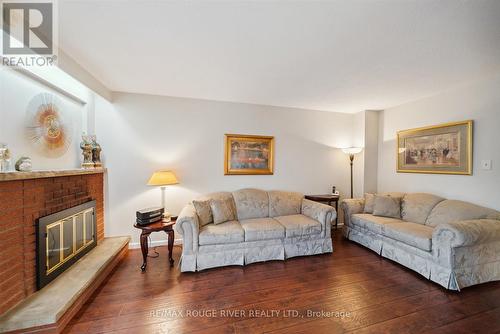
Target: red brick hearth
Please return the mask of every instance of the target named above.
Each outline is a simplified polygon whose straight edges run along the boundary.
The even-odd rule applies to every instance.
[[[96,200],[97,233],[98,243],[104,238],[103,177],[103,172],[93,174],[48,177],[35,179],[5,181],[0,181],[0,314],[32,294],[36,291],[36,263],[35,252],[36,248],[35,225],[36,219],[81,204],[90,200]]]

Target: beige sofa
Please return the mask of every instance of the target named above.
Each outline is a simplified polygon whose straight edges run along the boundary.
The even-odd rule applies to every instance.
[[[500,212],[462,201],[444,199],[435,195],[420,193],[410,193],[406,194],[392,193],[392,196],[401,197],[401,219],[376,216],[364,212],[364,199],[349,199],[342,202],[345,218],[344,233],[345,237],[369,248],[382,256],[397,262],[415,271],[448,289],[456,290],[473,285],[491,281],[500,280]]]
[[[186,206],[180,214],[175,225],[176,231],[183,235],[183,247],[180,267],[182,271],[197,271],[209,268],[230,265],[243,265],[256,262],[272,260],[283,260],[290,257],[326,253],[332,252],[331,221],[336,218],[336,210],[329,206],[304,199],[303,195],[298,193],[281,191],[266,191],[255,189],[243,189],[233,192],[221,192],[208,195],[201,198],[207,200],[228,200],[234,208],[238,219],[218,224],[211,223],[201,226],[199,217],[192,203]]]

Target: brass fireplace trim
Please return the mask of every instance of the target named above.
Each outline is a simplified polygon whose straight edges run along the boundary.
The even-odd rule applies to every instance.
[[[93,200],[71,208],[40,218],[36,222],[36,277],[37,289],[40,289],[49,283],[97,245],[97,225],[96,202],[97,201]],[[54,264],[52,268],[49,267],[49,257],[48,232],[59,225],[59,235],[54,234],[55,240],[59,241],[58,249],[54,249],[60,253],[55,255],[55,260],[59,259],[59,262]],[[67,240],[68,248],[72,248],[70,253],[64,259],[64,254],[65,250],[64,245],[64,221],[72,225],[73,241]],[[82,245],[77,251],[76,235],[77,231],[76,226],[76,219],[80,214],[83,215],[82,220],[81,235]],[[87,230],[87,225],[91,227],[91,231]]]
[[[46,225],[46,229],[45,234],[48,235],[49,233],[49,229],[59,225],[60,226],[59,239],[59,262],[54,266],[50,268],[49,263],[49,241],[47,237],[45,238],[46,246],[46,275],[51,273],[65,263],[78,254],[84,249],[90,245],[95,242],[94,238],[87,240],[87,224],[86,213],[90,212],[95,216],[95,212],[94,208],[89,208],[91,209],[84,210],[60,220],[50,224]],[[64,250],[63,252],[64,244],[64,222],[69,220],[73,221],[72,222],[72,250],[71,254],[64,258]],[[76,249],[76,216],[83,215],[83,245],[78,249]],[[95,235],[94,224],[90,224],[92,231],[92,235]]]

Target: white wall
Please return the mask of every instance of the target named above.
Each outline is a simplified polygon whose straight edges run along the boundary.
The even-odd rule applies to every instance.
[[[465,200],[496,209],[500,209],[500,95],[500,74],[481,81],[468,84],[432,97],[386,110],[380,116],[379,160],[378,171],[378,191],[429,192],[449,198]],[[466,120],[474,119],[474,148],[473,159],[473,176],[396,173],[396,132],[400,130],[449,122]],[[488,171],[480,169],[480,160],[493,159],[493,169]]]
[[[166,197],[168,211],[177,215],[184,205],[200,194],[222,190],[233,190],[245,187],[294,190],[306,193],[328,193],[335,184],[341,193],[349,194],[349,166],[347,157],[337,147],[352,146],[353,115],[254,105],[123,93],[114,95],[112,106],[102,99],[96,99],[96,130],[103,149],[103,158],[108,171],[106,185],[106,205],[108,210],[106,220],[106,235],[133,235],[133,242],[138,242],[139,232],[133,228],[135,211],[148,206],[160,205],[160,189],[146,186],[147,180],[154,171],[160,169],[173,169],[178,177],[181,184],[168,187]],[[223,172],[224,133],[275,135],[275,175],[253,176],[225,176]],[[153,237],[164,239],[159,233]]]
[[[22,156],[27,156],[32,157],[33,169],[61,169],[76,168],[80,166],[80,150],[79,146],[81,133],[86,130],[86,125],[84,121],[86,111],[85,107],[51,90],[45,86],[11,69],[0,66],[0,143],[4,143],[8,144],[12,157],[11,167],[14,169],[14,165],[18,158]],[[56,158],[46,157],[35,150],[25,136],[25,118],[27,109],[31,99],[41,93],[51,93],[58,96],[64,109],[72,120],[73,124],[73,140],[68,150],[63,156]]]

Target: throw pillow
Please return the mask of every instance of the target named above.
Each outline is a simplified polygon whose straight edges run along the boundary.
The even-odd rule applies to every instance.
[[[198,216],[201,227],[202,226],[206,225],[213,222],[213,218],[209,200],[193,200],[192,202]]]
[[[388,195],[375,195],[373,213],[373,215],[378,216],[388,217],[401,219],[401,197],[395,197]]]
[[[235,214],[232,203],[227,199],[210,199],[210,207],[212,212],[213,218],[213,224],[219,224],[227,221],[236,220]]]
[[[374,206],[375,194],[369,193],[365,193],[364,196],[365,203],[364,206],[364,213],[373,213]]]

